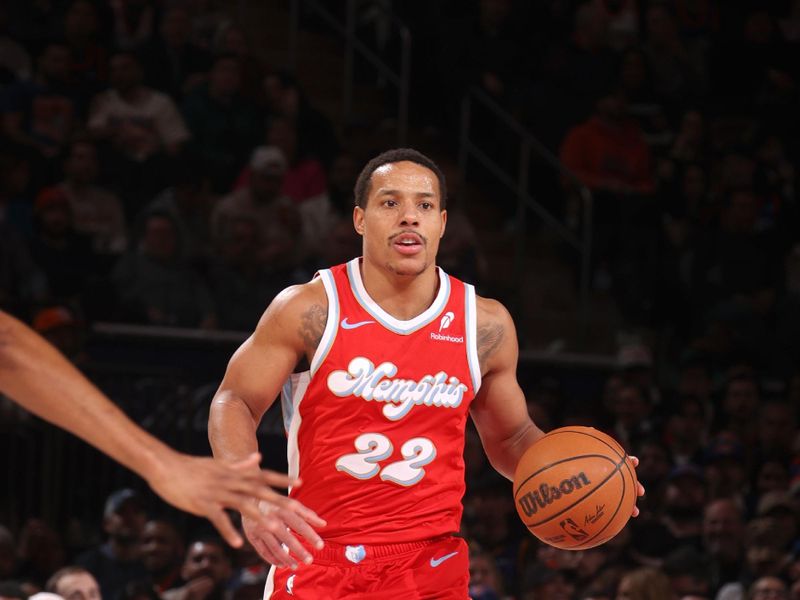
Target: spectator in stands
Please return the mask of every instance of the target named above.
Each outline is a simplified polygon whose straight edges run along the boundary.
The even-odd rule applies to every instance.
[[[79,94],[70,81],[71,59],[68,47],[61,42],[48,42],[38,56],[36,74],[33,80],[19,82],[6,89],[2,118],[2,131],[12,141],[33,148],[44,159],[51,159],[58,155],[79,121],[80,115]]]
[[[257,147],[250,160],[251,176],[247,187],[241,188],[220,200],[215,208],[211,218],[211,227],[215,242],[219,244],[225,222],[235,217],[245,215],[253,218],[258,222],[261,247],[259,254],[260,261],[269,268],[296,265],[304,250],[301,246],[303,226],[299,210],[292,200],[281,192],[283,188],[283,179],[287,166],[286,160],[281,150],[273,146]]]
[[[618,391],[614,399],[613,408],[613,415],[612,434],[625,448],[630,448],[655,431],[655,423],[652,413],[652,403],[642,388],[636,385],[625,383]]]
[[[183,103],[183,113],[193,136],[193,147],[204,163],[211,182],[212,190],[216,193],[225,193],[229,191],[236,176],[252,150],[262,137],[263,122],[252,105],[241,97],[241,66],[236,56],[220,55],[214,59],[207,84],[199,87],[187,95]]]
[[[793,454],[795,439],[797,433],[797,422],[796,409],[793,405],[781,398],[767,398],[760,401],[757,413],[757,444],[756,453],[762,460],[771,459],[782,461]]]
[[[480,0],[478,13],[448,27],[443,33],[442,54],[440,58],[441,71],[446,77],[444,85],[459,94],[472,85],[478,85],[489,94],[499,99],[508,97],[518,85],[522,76],[519,69],[515,68],[524,58],[526,47],[525,35],[513,13],[511,0]]]
[[[184,256],[194,264],[204,264],[212,250],[210,241],[211,237],[209,226],[212,198],[207,189],[208,185],[201,163],[185,153],[173,165],[169,174],[171,186],[160,193],[147,205],[139,219],[152,212],[165,212],[171,216],[178,228],[180,243]]]
[[[654,3],[647,8],[645,15],[646,40],[644,44],[644,50],[653,79],[654,88],[657,94],[664,102],[674,106],[682,104],[702,96],[706,88],[706,72],[705,57],[701,54],[691,55],[679,33],[678,25],[674,15],[666,3]]]
[[[339,150],[339,143],[333,126],[328,118],[312,106],[306,95],[301,89],[295,78],[284,70],[267,74],[263,79],[263,87],[266,93],[267,107],[271,115],[287,120],[296,132],[297,144],[296,153],[298,157],[315,158],[325,166],[330,167]]]
[[[748,475],[745,450],[742,444],[736,435],[729,431],[721,431],[711,441],[705,451],[705,470],[710,498],[736,497],[742,505],[747,494]]]
[[[157,35],[141,48],[142,63],[146,74],[146,82],[155,88],[170,95],[174,100],[179,101],[193,88],[202,82],[211,64],[209,53],[191,41],[191,24],[188,10],[181,6],[171,6],[163,15]]]
[[[556,600],[572,600],[576,590],[572,578],[572,573],[558,569],[553,569],[541,564],[531,564],[524,573],[521,586],[522,592],[521,596],[523,600],[537,600],[541,598]]]
[[[680,600],[712,600],[710,585],[708,580],[709,562],[707,557],[699,552],[697,548],[685,545],[666,556],[663,562],[663,570],[670,578],[672,588]]]
[[[71,362],[79,367],[88,360],[84,350],[86,333],[83,325],[69,308],[62,306],[48,306],[37,311],[34,315],[32,324],[34,329],[61,352]]]
[[[706,119],[703,113],[696,109],[689,109],[683,113],[677,133],[669,153],[670,158],[677,163],[688,164],[703,164],[709,155]]]
[[[660,103],[654,92],[646,58],[643,51],[637,47],[632,47],[625,51],[620,60],[618,81],[621,89],[628,101],[628,113],[636,119],[651,150],[655,156],[663,155],[674,137],[674,133],[671,129],[664,106]]]
[[[782,578],[775,576],[765,576],[755,580],[749,589],[748,596],[748,600],[787,600],[789,597],[788,592],[789,592],[787,584]]]
[[[536,104],[532,109],[532,122],[537,132],[541,126],[547,133],[547,139],[552,139],[557,143],[571,126],[586,119],[593,111],[595,101],[603,94],[617,77],[618,68],[616,56],[608,45],[608,21],[603,10],[593,1],[579,3],[573,14],[572,32],[565,36],[558,36],[550,45],[550,49],[545,53],[544,64],[545,81],[539,84],[543,89],[538,92],[545,97],[545,102]],[[559,106],[559,110],[545,116],[546,106]]]
[[[717,411],[718,419],[716,426],[717,430],[724,430],[733,433],[738,441],[750,445],[756,441],[758,420],[757,413],[761,400],[761,395],[758,382],[753,376],[741,375],[729,379],[725,384],[720,405]]]
[[[220,225],[216,256],[212,263],[209,275],[210,286],[213,294],[220,328],[238,331],[248,331],[255,325],[269,303],[282,289],[292,282],[292,268],[281,267],[280,263],[266,264],[259,258],[264,244],[260,237],[261,230],[255,216],[243,214],[225,219]]]
[[[145,217],[141,242],[138,247],[123,257],[114,269],[113,276],[123,309],[129,317],[139,322],[160,326],[213,328],[216,322],[211,295],[197,271],[185,261],[176,224],[167,213],[152,212]]]
[[[54,573],[47,582],[45,589],[46,591],[59,596],[65,600],[102,600],[102,592],[97,581],[90,571],[79,566],[66,566]]]
[[[263,63],[252,51],[243,28],[229,21],[219,24],[214,35],[213,44],[213,51],[216,56],[223,55],[234,56],[238,59],[241,66],[241,96],[254,106],[264,107],[266,103],[263,81],[266,71],[266,67]]]
[[[181,587],[168,590],[161,595],[166,600],[227,600],[230,595],[226,590],[226,585],[233,575],[232,561],[228,553],[228,549],[221,540],[214,538],[200,538],[193,541],[188,548],[181,572],[183,579],[186,583]]]
[[[127,583],[145,578],[147,574],[141,561],[140,537],[147,518],[141,498],[134,490],[126,488],[113,492],[106,500],[103,515],[103,529],[108,538],[106,542],[81,554],[76,558],[75,563],[93,575],[104,597],[113,598]],[[48,582],[48,590],[58,589]]]
[[[177,584],[180,578],[181,565],[185,554],[185,549],[183,540],[175,525],[170,521],[163,519],[154,519],[147,522],[143,528],[141,540],[141,560],[149,576],[149,580],[159,595]]]
[[[34,234],[30,243],[31,256],[46,278],[52,301],[70,304],[79,302],[92,276],[97,273],[97,260],[93,252],[90,238],[75,231],[70,203],[63,189],[56,187],[49,187],[43,189],[37,196],[35,204],[35,223]]]
[[[158,14],[157,2],[153,0],[138,0],[134,1],[128,1],[110,2],[110,8],[113,14],[113,33],[114,43],[117,48],[124,50],[131,50],[141,46],[148,42],[155,33]]]
[[[470,549],[470,555],[469,574],[470,578],[469,585],[469,596],[470,600],[499,600],[504,597],[504,591],[503,580],[499,573],[491,555],[476,547]]]
[[[10,531],[0,523],[0,581],[8,580],[16,572],[17,560],[17,550],[14,538]]]
[[[593,116],[588,120],[576,126],[569,131],[561,147],[561,159],[568,168],[579,176],[582,181],[593,190],[605,191],[616,195],[649,194],[654,191],[654,184],[650,151],[637,124],[628,117],[626,111],[626,99],[620,90],[614,89],[602,95],[596,104]]]
[[[8,22],[8,11],[4,8],[0,13],[0,84],[8,85],[16,81],[28,80],[33,76],[31,55],[28,51],[16,38],[9,35]]]
[[[114,161],[111,167],[120,187],[122,197],[127,200],[129,218],[137,212],[143,196],[149,196],[164,187],[164,157],[174,157],[190,137],[182,116],[169,96],[144,85],[142,69],[138,58],[132,52],[118,52],[111,59],[110,89],[98,95],[94,100],[88,123],[89,130],[96,139],[110,144]]]
[[[12,207],[10,199],[18,185],[15,181],[20,172],[13,173],[14,167],[21,163],[6,154],[0,153],[0,306],[9,309],[23,309],[27,304],[43,300],[47,292],[47,284],[45,276],[36,266],[31,257],[28,245],[17,223],[12,221]],[[24,168],[21,173],[25,175]]]
[[[105,83],[108,77],[108,56],[107,49],[98,42],[98,32],[100,28],[99,19],[96,6],[90,0],[73,0],[68,7],[64,20],[64,38],[69,48],[71,56],[71,78],[87,97],[98,91]]]
[[[800,356],[800,243],[794,243],[786,254],[783,260],[783,271],[779,288],[781,292],[776,303],[775,312],[775,337],[774,341],[775,349],[775,354],[783,368],[788,370],[794,368],[794,363]]]
[[[757,204],[751,188],[739,188],[729,193],[719,226],[697,240],[691,274],[693,309],[695,315],[722,321],[729,324],[737,336],[736,342],[744,344],[767,344],[767,318],[774,303],[780,263],[775,237],[756,230]]]
[[[119,255],[125,250],[127,242],[126,223],[122,204],[117,196],[96,184],[98,173],[98,162],[96,146],[89,139],[79,139],[71,143],[63,166],[65,178],[60,187],[64,192],[70,203],[75,230],[79,233],[91,236],[93,250],[99,255]]]
[[[763,132],[755,147],[756,159],[756,168],[754,174],[754,190],[759,200],[757,229],[761,231],[776,228],[783,237],[794,238],[793,224],[797,221],[792,215],[796,189],[795,168],[786,152],[786,145],[782,137],[774,133]]]
[[[709,431],[708,412],[710,408],[710,403],[703,402],[694,394],[682,394],[675,401],[670,403],[671,411],[667,418],[665,426],[665,434],[671,453],[676,464],[680,465],[689,463],[700,464],[703,458],[703,450],[708,443]]]
[[[661,570],[645,567],[630,572],[624,575],[620,581],[617,589],[616,600],[672,600],[673,592],[669,578]]]
[[[328,203],[326,194],[327,184],[324,167],[320,161],[313,156],[300,154],[298,131],[295,123],[284,117],[275,117],[270,119],[266,136],[267,144],[279,148],[287,159],[287,168],[284,175],[283,192],[299,205],[311,202],[315,204],[315,210]]]
[[[20,531],[17,552],[19,561],[17,575],[22,580],[33,582],[43,589],[48,579],[59,569],[65,565],[66,552],[63,539],[51,526],[41,519],[29,518],[23,525]]]
[[[724,583],[737,581],[743,566],[744,538],[744,521],[741,507],[736,500],[729,498],[720,498],[712,501],[705,507],[703,522],[703,548],[711,561],[709,575],[712,591],[716,594]]]

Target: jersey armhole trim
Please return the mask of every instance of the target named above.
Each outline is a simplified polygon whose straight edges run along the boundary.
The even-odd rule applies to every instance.
[[[465,307],[466,333],[465,331],[467,354],[467,358],[472,381],[474,395],[477,395],[482,380],[477,348],[477,316],[476,295],[474,286],[465,283]]]
[[[310,374],[313,377],[320,366],[327,356],[334,342],[338,328],[340,310],[336,285],[332,272],[328,269],[319,271],[319,276],[322,281],[328,301],[327,322],[321,339],[312,359],[310,367]]]

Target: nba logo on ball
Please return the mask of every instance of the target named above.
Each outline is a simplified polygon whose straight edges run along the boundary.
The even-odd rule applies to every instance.
[[[514,480],[514,498],[518,513],[523,522],[536,537],[546,543],[563,549],[580,550],[600,545],[615,536],[624,527],[631,515],[637,496],[637,482],[634,467],[622,447],[611,437],[593,428],[585,427],[565,427],[550,432],[530,447],[519,461]]]

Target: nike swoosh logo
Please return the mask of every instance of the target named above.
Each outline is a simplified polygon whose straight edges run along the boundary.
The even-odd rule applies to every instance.
[[[458,554],[458,551],[445,555],[439,558],[430,558],[430,566],[434,568],[438,567],[440,565],[447,560]]]
[[[341,322],[341,327],[344,329],[354,329],[366,325],[375,323],[375,321],[371,320],[364,321],[352,323],[348,323],[347,316]]]

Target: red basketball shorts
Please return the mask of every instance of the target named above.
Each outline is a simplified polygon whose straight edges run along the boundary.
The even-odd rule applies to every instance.
[[[328,542],[321,551],[311,551],[315,559],[311,565],[300,564],[295,572],[287,568],[277,569],[273,566],[268,576],[264,598],[272,600],[326,600],[330,599],[367,600],[468,600],[469,566],[468,546],[463,539],[448,536],[420,542],[385,545],[341,545]]]

